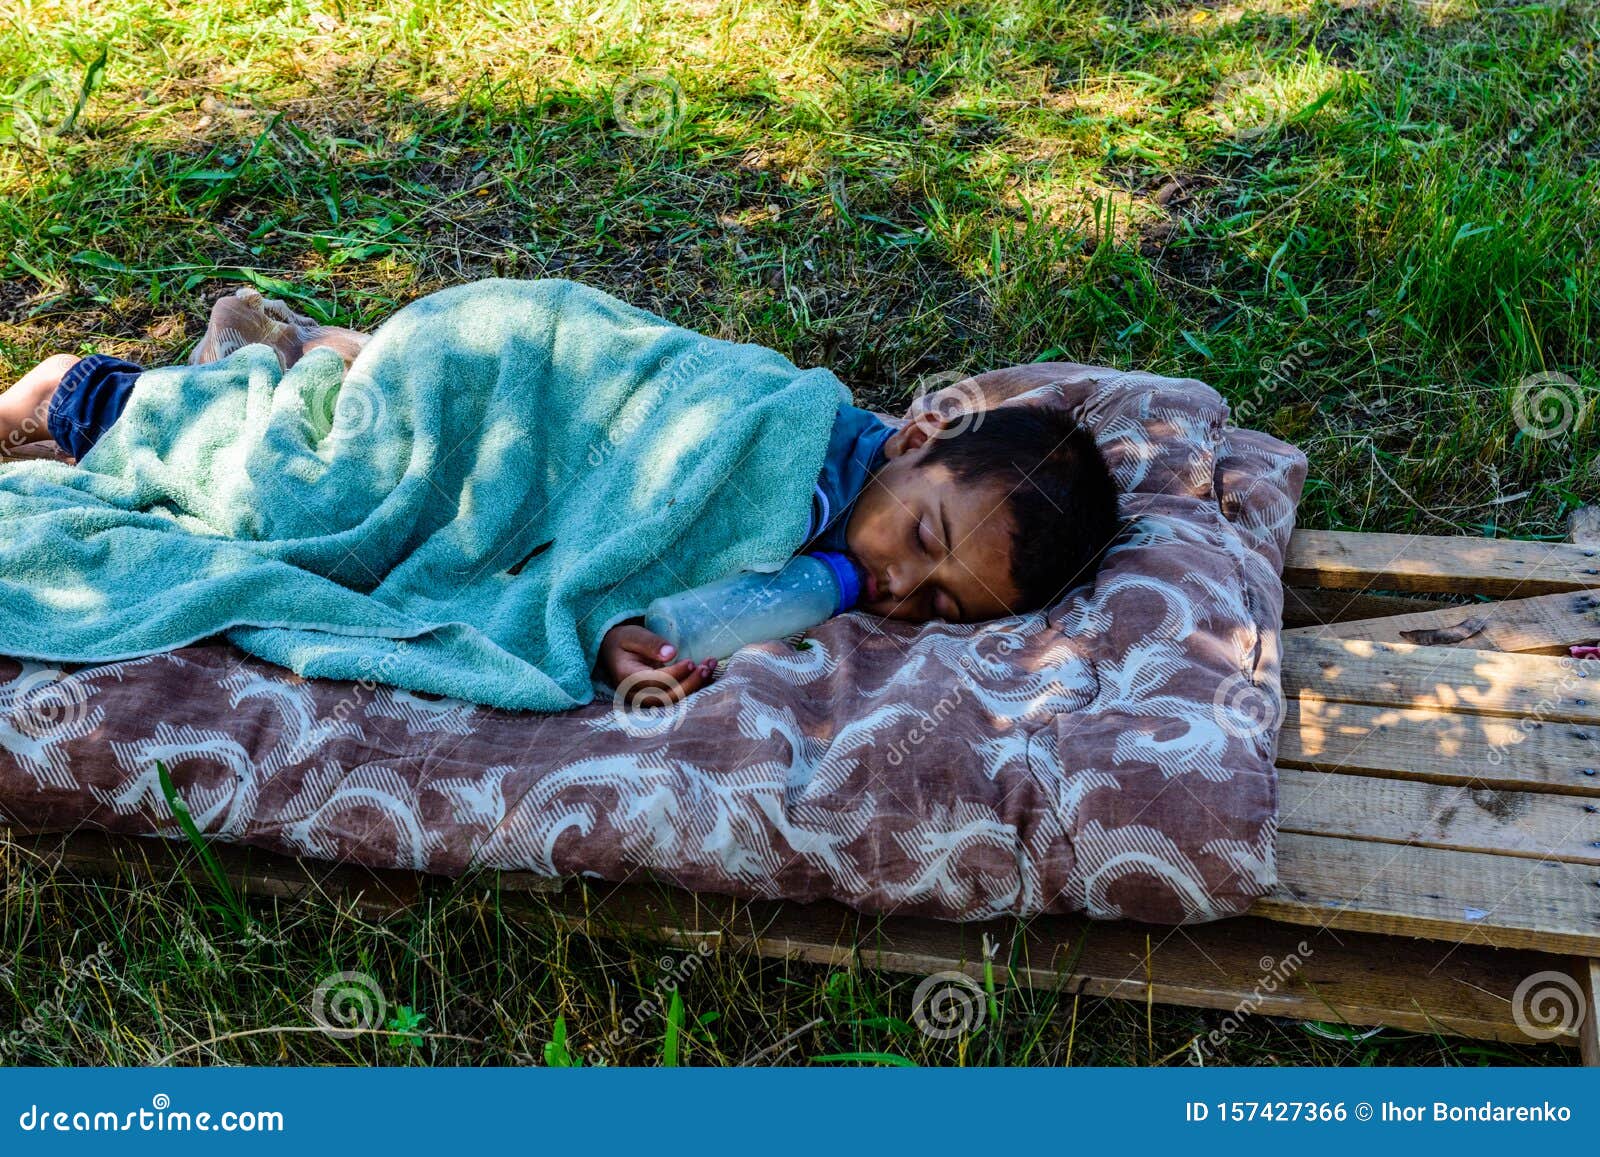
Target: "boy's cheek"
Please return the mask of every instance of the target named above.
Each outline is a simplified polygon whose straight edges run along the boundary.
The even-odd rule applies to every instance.
[[[847,524],[845,536],[846,544],[852,554],[863,561],[877,559],[883,554],[878,540],[881,536],[877,519],[862,497],[857,503]]]

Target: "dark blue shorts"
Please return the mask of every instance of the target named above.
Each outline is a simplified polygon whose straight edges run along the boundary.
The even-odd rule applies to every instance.
[[[137,378],[143,371],[142,367],[111,355],[95,354],[81,359],[63,376],[48,410],[47,427],[55,442],[75,459],[83,458],[104,433],[122,414]]]

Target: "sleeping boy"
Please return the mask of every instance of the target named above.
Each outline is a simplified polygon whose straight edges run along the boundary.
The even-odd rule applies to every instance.
[[[1090,433],[1056,410],[1030,407],[989,408],[1006,399],[989,390],[976,408],[962,382],[915,401],[902,421],[841,403],[813,495],[811,523],[803,550],[846,551],[859,562],[867,579],[857,610],[908,621],[976,622],[1045,607],[1087,579],[1119,528],[1116,487]],[[110,355],[48,357],[0,396],[0,452],[52,437],[71,457],[81,458],[120,415],[143,368]],[[312,348],[331,348],[350,365],[368,339],[356,331],[320,325],[246,288],[217,302],[206,334],[190,357],[191,365],[217,360],[250,343],[270,345],[286,369]],[[672,646],[635,620],[615,625],[602,639],[596,671],[615,686],[627,685],[630,699],[659,703],[675,701],[710,682],[716,662],[677,656]]]

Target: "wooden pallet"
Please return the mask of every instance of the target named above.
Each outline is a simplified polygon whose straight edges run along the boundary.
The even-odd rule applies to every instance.
[[[1301,531],[1287,559],[1283,670],[1288,705],[1280,742],[1280,885],[1245,918],[1179,929],[1052,918],[973,925],[861,916],[836,905],[762,904],[691,895],[648,884],[567,886],[508,873],[497,878],[502,906],[524,904],[571,925],[602,933],[699,940],[765,955],[927,973],[954,968],[981,973],[985,935],[1010,982],[1063,989],[1073,993],[1526,1042],[1513,1000],[1524,981],[1551,973],[1580,996],[1587,1014],[1553,1038],[1600,1065],[1600,666],[1563,660],[1568,645],[1600,639],[1600,552],[1573,545]],[[241,888],[273,895],[330,895],[380,916],[402,910],[439,883],[408,874],[309,864],[224,847],[223,860]],[[68,871],[199,875],[186,848],[165,842],[84,834],[32,840],[32,850]]]
[[[1600,953],[1600,663],[1574,662],[1568,648],[1600,639],[1600,550],[1584,545],[1305,531],[1294,535],[1285,568],[1286,604],[1283,671],[1287,707],[1280,743],[1280,885],[1253,910],[1267,919],[1418,939],[1443,959],[1463,945],[1526,949],[1542,955],[1543,969],[1569,971],[1587,1011],[1574,1036],[1586,1063],[1600,1064],[1595,1022]]]

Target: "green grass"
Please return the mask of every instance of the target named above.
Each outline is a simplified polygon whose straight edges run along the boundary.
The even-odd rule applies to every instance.
[[[1239,420],[1296,441],[1311,457],[1303,525],[1550,538],[1596,486],[1596,13],[1588,4],[1489,5],[1457,0],[1228,6],[1138,2],[613,4],[206,2],[115,0],[70,8],[18,0],[0,20],[0,373],[13,377],[49,352],[108,349],[152,364],[179,359],[202,328],[209,298],[244,280],[292,295],[317,316],[368,326],[422,292],[485,275],[578,277],[698,329],[762,343],[836,370],[870,405],[902,406],[922,374],[1060,357],[1205,378],[1234,401]],[[256,922],[243,934],[215,914],[216,899],[142,886],[83,888],[17,865],[2,881],[4,944],[22,946],[0,986],[24,1017],[100,939],[114,945],[112,974],[25,1045],[26,1061],[145,1063],[184,1047],[191,1061],[491,1062],[589,1057],[652,984],[659,949],[519,922],[468,899],[380,928],[332,911],[249,904]],[[940,1044],[904,1030],[911,980],[717,956],[685,985],[677,1027],[665,1009],[606,1060],[730,1064],[786,1038],[784,1059],[859,1058],[825,1063],[1187,1063],[1189,1041],[1221,1016],[1001,989],[985,1036]],[[1253,1020],[1220,1058],[1240,1063],[1474,1063],[1559,1057],[1388,1034],[1354,1046],[1328,1042],[1292,1025]],[[306,1023],[304,1003],[320,977],[343,969],[370,972],[404,1013],[383,1039],[240,1031]],[[1519,382],[1557,372],[1553,411],[1518,420]]]
[[[1481,1044],[1390,1030],[1365,1040],[1334,1041],[1297,1022],[1255,1016],[1229,1032],[1228,1014],[1008,987],[994,970],[956,1010],[972,1030],[939,1040],[920,1031],[915,1010],[920,976],[763,960],[707,946],[646,944],[614,929],[601,906],[581,932],[564,929],[541,898],[497,894],[485,878],[436,887],[430,900],[381,923],[360,917],[331,895],[296,902],[249,899],[250,923],[242,928],[217,909],[217,891],[175,873],[152,884],[126,877],[85,883],[43,868],[17,845],[0,845],[4,905],[0,942],[21,951],[0,968],[0,1064],[550,1064],[1110,1065],[1193,1064],[1203,1054],[1190,1043],[1220,1029],[1223,1043],[1204,1052],[1204,1064],[1480,1065],[1506,1063],[1571,1063],[1562,1049]],[[325,1025],[366,1025],[367,1031],[337,1039],[318,1029],[317,1008]]]

